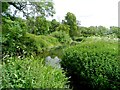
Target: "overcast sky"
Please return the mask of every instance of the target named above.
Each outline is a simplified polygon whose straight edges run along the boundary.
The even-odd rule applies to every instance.
[[[118,3],[120,0],[53,0],[55,5],[54,5],[56,13],[54,17],[56,19],[59,21],[61,21],[63,19],[67,12],[71,12],[74,13],[77,18],[77,20],[81,21],[81,25],[84,26],[97,26],[101,25],[106,27],[113,26],[118,26]]]

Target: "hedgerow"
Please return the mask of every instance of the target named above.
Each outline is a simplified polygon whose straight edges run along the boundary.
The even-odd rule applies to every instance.
[[[99,39],[96,38],[96,39],[89,41],[82,42],[81,44],[68,48],[64,51],[64,53],[61,64],[62,64],[63,69],[67,71],[67,75],[70,76],[71,76],[71,82],[74,87],[75,88],[79,89],[82,88],[87,89],[85,88],[96,90],[103,90],[101,89],[108,90],[119,90],[120,88],[120,62],[118,58],[118,42],[113,40],[109,40]]]

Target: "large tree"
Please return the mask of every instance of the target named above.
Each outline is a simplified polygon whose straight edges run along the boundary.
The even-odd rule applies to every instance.
[[[11,6],[15,7],[14,15],[14,17],[17,13],[22,12],[24,17],[33,16],[45,16],[43,17],[49,16],[53,16],[54,13],[55,15],[55,10],[54,9],[52,0],[47,1],[49,0],[39,0],[39,2],[2,2],[2,8],[3,6],[2,12],[3,12],[7,11],[5,10],[8,9],[9,6]]]

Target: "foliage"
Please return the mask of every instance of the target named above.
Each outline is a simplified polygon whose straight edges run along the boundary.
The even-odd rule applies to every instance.
[[[37,31],[37,35],[43,35],[44,33],[44,35],[48,33],[49,32],[50,22],[45,19],[47,18],[40,17],[36,17],[36,21],[35,24],[38,30]]]
[[[6,4],[3,4],[3,7],[5,7],[7,3],[7,5],[11,5],[15,8],[14,13],[15,17],[17,13],[21,12],[24,14],[22,15],[26,17],[31,16],[36,16],[34,15],[41,16],[45,16],[43,17],[49,16],[53,16],[54,13],[55,15],[55,10],[54,9],[52,0],[46,1],[48,0],[41,0],[38,2],[7,2]],[[29,6],[29,10],[28,8]]]
[[[96,36],[105,36],[109,34],[110,33],[109,29],[106,28],[102,26],[97,26],[99,27],[95,26],[97,27],[92,26],[88,27],[84,27],[80,26],[79,28],[78,26],[78,32],[81,34],[78,34],[85,37]]]
[[[16,54],[18,55],[29,54],[36,51],[40,51],[44,48],[50,48],[54,46],[54,45],[58,45],[60,44],[57,40],[56,38],[49,36],[43,36],[45,35],[37,36],[32,34],[26,33],[26,29],[27,27],[25,21],[21,20],[23,19],[18,18],[14,21],[13,21],[8,18],[4,18],[3,16],[3,23],[2,25],[3,33],[2,37],[3,36],[2,40],[3,54],[7,54],[16,55]]]
[[[35,24],[36,21],[34,17],[28,17],[26,21],[27,27],[27,32],[30,33],[36,34],[37,32],[36,33],[37,29],[37,28]]]
[[[58,39],[59,42],[63,44],[70,44],[72,40],[68,34],[64,31],[56,31],[50,34],[50,35]]]
[[[65,32],[69,35],[70,28],[69,25],[64,24],[60,24],[56,29],[56,31],[61,31]]]
[[[30,17],[27,19],[28,31],[30,33],[38,35],[44,35],[49,33],[50,22],[47,20],[45,20],[47,19],[41,16],[39,16],[35,18],[30,18]]]
[[[2,25],[0,25],[0,30],[2,30],[0,33],[0,44],[2,45],[2,49],[0,48],[3,52],[3,64],[0,64],[0,69],[3,68],[0,72],[3,72],[2,77],[2,82],[1,88],[67,88],[66,84],[68,79],[65,77],[65,73],[68,76],[72,76],[71,82],[78,90],[86,87],[99,90],[103,89],[107,89],[116,90],[120,88],[120,62],[118,59],[118,48],[117,44],[118,44],[119,31],[119,27],[111,27],[108,29],[102,26],[94,27],[95,26],[85,27],[81,27],[80,22],[76,20],[76,16],[72,13],[68,12],[65,17],[65,20],[62,21],[62,23],[58,22],[54,19],[51,21],[47,20],[46,16],[51,16],[55,13],[52,0],[48,1],[49,0],[40,0],[40,2],[2,2]],[[67,74],[60,69],[56,69],[50,66],[46,66],[43,59],[39,57],[44,57],[49,55],[52,56],[58,56],[63,59],[61,64],[67,72]],[[23,14],[26,18],[26,20],[17,17],[17,12],[23,12]],[[10,4],[11,5],[16,8],[13,15],[9,9]],[[37,55],[34,57],[26,57],[32,55]],[[8,54],[11,57],[5,58]],[[24,56],[25,54],[26,58],[20,56]],[[68,46],[69,48],[64,51]],[[94,37],[99,36],[101,37]]]
[[[56,31],[56,28],[61,24],[55,20],[57,19],[53,19],[50,23],[51,23],[49,30],[49,33]]]
[[[69,25],[70,27],[69,35],[72,37],[76,35],[77,33],[77,25],[76,16],[72,13],[68,12],[65,17],[65,24]]]
[[[97,35],[97,27],[91,26],[89,27],[88,28],[88,34],[90,34],[90,36]]]
[[[67,83],[68,78],[65,77],[65,74],[62,69],[59,69],[53,68],[50,66],[45,66],[44,63],[43,59],[36,59],[32,57],[30,58],[20,59],[16,57],[12,57],[8,58],[5,59],[7,59],[6,61],[8,62],[4,63],[3,61],[3,65],[0,64],[1,67],[2,65],[2,84],[1,89],[6,88],[42,88],[40,89],[49,88],[68,88]]]
[[[107,38],[103,39],[95,38],[93,39],[91,38],[80,44],[72,47],[65,50],[64,53],[61,64],[62,64],[62,66],[67,72],[69,77],[70,75],[71,77],[71,83],[73,84],[74,88],[78,88],[76,89],[78,90],[81,88],[85,89],[100,90],[104,89],[105,90],[119,90],[120,86],[120,62],[118,59],[118,41],[116,40],[110,39],[109,41]]]
[[[97,29],[97,34],[101,36],[105,36],[107,33],[108,29],[106,27],[102,26],[98,26]]]
[[[33,40],[32,44],[33,42],[37,48],[37,50],[38,52],[44,49],[48,49],[53,47],[56,46],[60,45],[60,44],[57,39],[49,35],[44,36],[46,35],[39,35],[39,36],[32,34],[28,33],[27,32],[26,37],[28,37]]]
[[[4,12],[8,9],[9,5],[7,2],[2,2],[2,12]]]
[[[120,28],[118,27],[112,26],[111,28],[110,26],[109,34],[115,34],[119,39],[120,35]]]
[[[87,37],[87,33],[88,33],[87,30],[89,28],[80,26],[79,28],[78,26],[78,32],[80,36]],[[90,34],[88,34],[88,35],[89,35]]]
[[[26,27],[24,22],[14,21],[13,21],[8,18],[4,18],[3,16],[2,20],[3,24],[2,25],[2,37],[3,35],[2,40],[3,50],[3,54],[8,53],[9,54],[13,54],[11,53],[15,54],[17,52],[21,52],[20,48],[21,49],[24,48],[24,43],[23,45],[24,40],[25,39],[23,39],[26,33],[26,28],[25,30]],[[20,24],[21,23],[23,24]]]

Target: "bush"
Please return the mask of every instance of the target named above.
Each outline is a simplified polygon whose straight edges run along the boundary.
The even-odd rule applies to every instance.
[[[69,35],[70,28],[69,25],[64,24],[60,24],[56,29],[56,31],[61,31],[65,32]]]
[[[37,16],[36,18],[32,18],[34,17],[30,18],[30,16],[27,20],[27,23],[28,27],[27,25],[28,29],[27,27],[29,33],[31,33],[37,35],[45,35],[49,33],[49,28],[51,25],[49,21],[47,20],[45,20],[47,19],[41,16]]]
[[[70,44],[72,40],[68,34],[64,31],[56,31],[50,34],[50,35],[58,39],[59,42],[63,44]]]
[[[2,32],[3,30],[2,35],[2,42],[3,50],[3,54],[14,54],[22,52],[23,49],[26,49],[22,47],[24,47],[25,42],[24,44],[24,39],[23,39],[26,33],[26,28],[25,23],[19,20],[13,21],[8,18],[3,17],[2,20],[3,24],[2,25]]]
[[[86,89],[86,88],[94,90],[103,90],[101,89],[108,90],[119,90],[120,88],[120,63],[118,59],[118,45],[117,41],[100,39],[96,38],[96,41],[94,38],[94,40],[82,42],[81,44],[74,46],[70,48],[67,48],[64,52],[64,53],[61,64],[62,64],[62,66],[67,72],[68,76],[71,76],[71,82],[75,89],[79,90],[81,88]]]
[[[52,47],[60,45],[60,44],[57,39],[51,36],[45,35],[47,36],[43,35],[39,35],[39,36],[32,34],[28,33],[27,32],[26,37],[28,37],[33,40],[32,44],[33,42],[37,48],[37,50],[38,52],[42,50],[43,49],[52,48]]]
[[[61,68],[60,69],[54,68],[53,68],[50,66],[45,66],[43,60],[43,59],[28,58],[22,59],[17,58],[13,57],[6,59],[7,62],[5,63],[3,63],[3,65],[0,64],[1,67],[2,65],[2,83],[1,89],[4,88],[42,88],[40,89],[47,88],[68,88],[67,82],[68,78],[65,77],[65,74]]]

